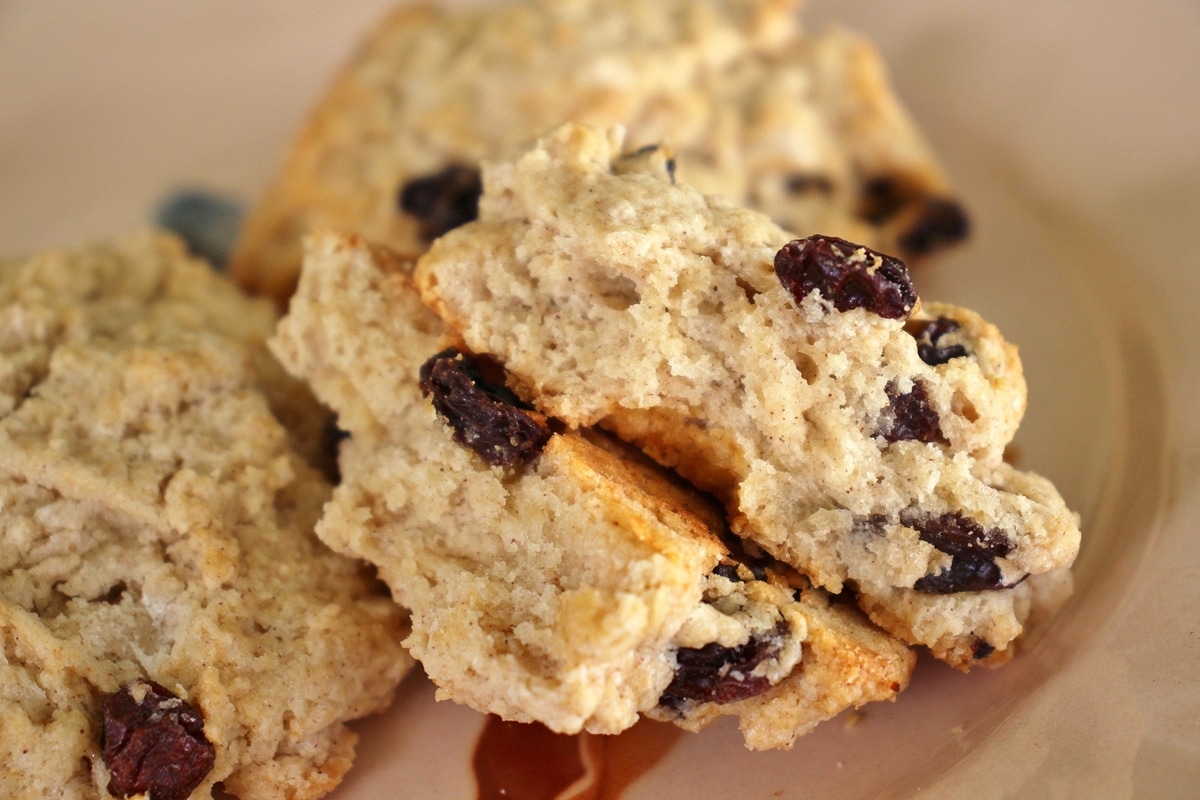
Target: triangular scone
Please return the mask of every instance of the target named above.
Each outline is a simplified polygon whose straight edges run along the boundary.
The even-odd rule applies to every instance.
[[[993,327],[968,310],[932,303],[920,305],[903,263],[837,238],[815,237],[797,241],[759,214],[675,183],[667,172],[624,169],[620,134],[568,124],[519,157],[487,170],[479,220],[443,236],[418,263],[417,280],[427,302],[470,348],[496,354],[540,410],[573,426],[604,425],[727,502],[736,531],[836,593],[850,587],[873,618],[893,633],[960,667],[1005,657],[1040,583],[1059,585],[1079,546],[1078,520],[1046,479],[1014,469],[1001,458],[1024,412],[1025,386],[1017,353]]]
[[[319,102],[294,142],[279,176],[248,220],[230,268],[237,282],[283,300],[292,291],[300,265],[300,237],[317,225],[353,230],[404,253],[421,253],[435,236],[475,215],[480,160],[506,157],[562,122],[628,126],[631,148],[668,140],[680,155],[681,178],[707,192],[721,193],[766,212],[790,230],[832,232],[918,257],[965,236],[967,221],[933,154],[889,86],[879,54],[868,40],[839,28],[812,33],[801,27],[796,0],[509,0],[465,5],[406,4],[372,30]]]
[[[328,545],[373,563],[400,603],[411,609],[414,631],[407,644],[439,689],[439,695],[512,720],[538,721],[557,731],[616,733],[645,713],[695,730],[723,714],[738,714],[749,747],[789,747],[799,734],[846,708],[893,697],[907,682],[914,660],[911,650],[871,626],[855,609],[831,609],[823,593],[796,576],[731,552],[722,538],[722,517],[707,499],[663,474],[660,467],[603,434],[565,430],[528,407],[505,387],[502,367],[494,361],[454,349],[437,319],[421,305],[405,261],[354,236],[319,231],[310,237],[300,285],[271,345],[286,366],[310,382],[348,433],[339,457],[342,479],[316,530]]]
[[[210,797],[216,784],[244,799],[320,798],[337,785],[352,762],[357,735],[344,723],[385,707],[413,661],[400,644],[408,631],[404,615],[360,563],[330,551],[312,532],[331,485],[298,455],[272,409],[264,387],[285,376],[278,365],[263,373],[276,314],[264,301],[251,301],[166,236],[145,234],[69,251],[51,252],[0,267],[0,791],[3,797]]]

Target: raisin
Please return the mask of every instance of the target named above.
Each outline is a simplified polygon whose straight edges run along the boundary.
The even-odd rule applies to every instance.
[[[751,542],[742,539],[725,529],[718,535],[728,551],[725,561],[714,570],[717,574],[724,574],[723,569],[732,568],[741,577],[748,571],[752,579],[760,581],[768,581],[768,567],[778,566],[774,559]]]
[[[317,460],[317,465],[325,476],[332,483],[336,485],[340,482],[339,454],[341,443],[349,437],[349,433],[339,427],[335,418],[329,418],[321,430],[320,448]]]
[[[1000,529],[985,529],[980,523],[958,512],[950,512],[937,516],[912,512],[901,513],[901,523],[916,530],[921,538],[942,552],[952,556],[976,553],[1002,558],[1012,552],[1014,546],[1009,537]]]
[[[907,513],[901,515],[901,523],[918,531],[920,539],[952,557],[951,565],[935,574],[922,577],[914,585],[915,589],[922,592],[940,594],[968,591],[980,591],[1012,588],[1003,583],[1000,569],[993,559],[1008,555],[1014,546],[1009,537],[1000,529],[986,529],[977,522],[956,511],[938,516]]]
[[[102,756],[110,774],[109,793],[124,797],[146,793],[151,800],[185,800],[203,781],[215,764],[215,748],[203,734],[203,718],[199,711],[155,682],[137,681],[106,697],[101,704],[103,719]]]
[[[415,178],[404,185],[399,193],[398,203],[401,210],[417,219],[419,234],[424,241],[430,242],[451,230],[477,218],[479,199],[482,193],[482,178],[478,168],[462,165],[450,165],[438,173]]]
[[[734,582],[745,582],[749,580],[768,581],[768,572],[763,559],[752,560],[746,559],[739,560],[720,563],[713,569],[713,573]]]
[[[458,350],[450,349],[431,357],[420,369],[420,386],[425,395],[431,397],[435,410],[453,428],[455,440],[476,452],[490,464],[507,467],[530,462],[538,455],[549,440],[551,433],[547,424],[512,392],[502,385],[484,380],[482,359],[470,358]]]
[[[720,563],[713,569],[713,573],[717,575],[733,582],[744,582],[739,573],[737,565],[733,563]]]
[[[906,319],[917,299],[906,265],[900,260],[836,237],[813,236],[790,242],[777,252],[774,263],[777,276],[798,304],[815,289],[841,313],[859,307],[888,319]]]
[[[970,232],[970,220],[963,208],[957,201],[941,198],[927,198],[924,203],[916,219],[898,239],[898,245],[902,253],[909,258],[915,258],[927,255],[946,246],[958,243],[967,238]]]
[[[995,652],[995,647],[984,639],[976,639],[972,653],[974,659],[979,660],[985,659]]]
[[[895,217],[920,194],[907,182],[899,178],[885,176],[867,179],[861,184],[857,215],[869,223],[875,225],[880,225]]]
[[[771,685],[768,679],[750,674],[757,665],[774,656],[779,650],[780,640],[789,633],[787,623],[780,622],[771,633],[750,639],[746,644],[735,647],[726,647],[713,642],[698,648],[680,648],[676,653],[677,664],[675,675],[660,699],[660,704],[678,710],[686,701],[707,702],[722,704],[753,697],[769,689]]]
[[[806,194],[817,194],[828,195],[832,193],[834,189],[833,183],[829,177],[818,174],[794,173],[786,178],[785,185],[788,192],[795,195]]]
[[[914,589],[921,592],[933,594],[945,594],[962,592],[995,590],[1007,588],[1003,582],[1000,570],[994,561],[979,555],[953,556],[950,566],[941,570],[935,574],[923,576],[914,583]]]
[[[913,440],[925,443],[947,444],[947,441],[940,428],[940,419],[935,409],[931,406],[926,388],[923,382],[914,380],[912,389],[907,393],[899,393],[894,381],[886,386],[886,393],[889,400],[889,406],[878,434],[889,442]]]
[[[905,326],[905,330],[916,339],[918,355],[923,362],[931,366],[939,366],[953,359],[969,356],[969,352],[963,343],[948,343],[943,340],[960,329],[959,322],[948,318],[940,317],[933,320],[921,320],[911,321]]]

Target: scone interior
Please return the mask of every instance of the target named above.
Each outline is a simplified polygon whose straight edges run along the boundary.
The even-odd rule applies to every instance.
[[[406,618],[362,565],[321,545],[313,530],[331,485],[298,453],[272,409],[269,389],[285,377],[264,348],[276,315],[265,302],[248,300],[164,234],[138,234],[73,250],[50,252],[0,267],[0,685],[0,796],[92,799],[149,795],[168,800],[210,797],[217,786],[241,798],[317,798],[333,790],[352,763],[357,735],[344,723],[386,707],[413,660],[400,645],[408,630]]]
[[[415,276],[427,303],[468,348],[496,355],[539,409],[573,427],[603,425],[725,501],[736,531],[833,592],[852,591],[872,618],[896,635],[959,667],[1006,659],[1041,586],[1059,585],[1079,546],[1078,520],[1048,480],[1005,463],[1003,456],[1025,409],[1025,385],[1016,349],[991,325],[970,310],[920,300],[903,261],[834,236],[793,237],[761,215],[676,182],[672,171],[627,167],[621,130],[564,125],[519,156],[486,168],[479,219],[447,233],[419,260]]]
[[[597,431],[570,430],[535,411],[506,385],[502,364],[458,347],[420,300],[411,281],[411,262],[358,237],[322,230],[311,235],[300,285],[271,345],[285,366],[309,381],[348,434],[339,456],[342,479],[316,530],[330,546],[373,563],[400,603],[411,610],[413,633],[406,643],[438,688],[438,695],[511,720],[536,721],[562,732],[619,733],[644,713],[697,730],[723,714],[736,714],[751,748],[786,747],[819,721],[867,701],[891,698],[906,684],[915,658],[906,647],[877,631],[857,612],[831,616],[821,591],[738,557],[723,539],[723,516],[711,502],[623,444]]]
[[[301,260],[300,237],[319,225],[357,232],[404,253],[420,253],[440,234],[475,216],[480,186],[478,162],[511,156],[554,127],[568,121],[599,126],[626,125],[630,150],[667,141],[676,151],[682,181],[765,212],[790,231],[833,233],[919,259],[967,236],[968,220],[933,152],[890,86],[882,60],[871,42],[841,27],[812,32],[803,26],[794,0],[587,0],[583,2],[509,1],[453,5],[407,4],[379,22],[362,41],[300,130],[276,179],[248,220],[230,269],[239,284],[284,301],[294,288]]]

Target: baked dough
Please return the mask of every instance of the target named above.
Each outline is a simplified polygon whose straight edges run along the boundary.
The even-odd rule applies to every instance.
[[[248,220],[230,266],[235,281],[283,301],[292,291],[300,265],[302,236],[319,225],[357,232],[404,253],[420,253],[434,237],[475,214],[481,161],[511,157],[557,125],[570,121],[598,126],[625,125],[629,150],[664,142],[674,149],[681,181],[767,213],[795,234],[837,234],[914,260],[966,236],[968,221],[931,149],[890,87],[882,61],[872,43],[842,27],[812,32],[802,27],[795,0],[509,0],[465,5],[407,4],[370,31],[321,99],[291,146],[280,172]]]
[[[1057,596],[1081,541],[1077,519],[1048,480],[1006,464],[1003,455],[1025,409],[1025,386],[1018,355],[994,327],[969,310],[919,300],[904,263],[856,244],[824,235],[795,240],[763,215],[675,182],[666,170],[625,169],[621,131],[565,124],[518,158],[488,169],[478,220],[446,233],[418,262],[416,278],[427,303],[469,349],[494,354],[541,411],[573,427],[604,426],[725,501],[737,535],[754,542],[833,593],[852,592],[872,618],[896,635],[959,667],[1005,658],[1038,595]]]
[[[329,551],[312,532],[331,485],[292,446],[267,397],[285,376],[264,347],[276,317],[269,303],[247,299],[166,235],[137,234],[72,250],[47,252],[0,268],[0,795],[7,797],[111,798],[152,790],[153,798],[210,798],[216,783],[244,800],[317,798],[334,788],[351,764],[357,737],[344,723],[384,708],[413,661],[400,645],[407,632],[407,619],[360,563]],[[165,785],[153,776],[176,773]]]
[[[510,720],[540,722],[559,732],[619,733],[645,714],[695,730],[725,714],[737,715],[748,745],[756,749],[787,747],[816,723],[871,700],[890,699],[907,684],[915,655],[873,627],[854,608],[833,608],[824,592],[764,556],[740,552],[715,505],[629,448],[596,431],[571,431],[535,412],[505,388],[502,365],[455,348],[438,320],[422,306],[411,280],[411,262],[358,237],[321,230],[310,237],[300,285],[271,345],[287,367],[308,380],[347,432],[339,460],[342,478],[316,530],[335,549],[370,561],[412,615],[413,633],[407,643],[443,697]]]

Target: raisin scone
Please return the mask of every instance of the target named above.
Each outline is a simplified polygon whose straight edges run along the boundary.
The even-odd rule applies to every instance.
[[[973,311],[919,300],[903,262],[832,236],[795,240],[761,214],[674,183],[669,172],[622,168],[620,131],[565,125],[523,155],[488,170],[478,220],[442,236],[418,262],[416,277],[428,304],[472,350],[495,354],[539,410],[576,428],[601,424],[726,502],[736,531],[833,592],[853,591],[864,609],[887,630],[959,667],[1004,659],[1032,605],[1059,594],[1080,541],[1078,521],[1048,480],[1012,467],[1002,457],[1025,409],[1025,386],[1016,350]]]
[[[246,800],[317,798],[333,790],[352,763],[357,735],[344,723],[384,708],[413,662],[400,643],[408,635],[407,618],[361,563],[332,552],[317,539],[313,529],[332,487],[291,445],[288,433],[272,411],[268,390],[283,388],[281,367],[265,368],[275,313],[266,301],[248,299],[165,235],[146,233],[72,250],[50,252],[0,267],[0,796],[55,797],[85,800],[139,796],[162,800],[211,797],[219,789]]]
[[[508,156],[563,122],[627,126],[630,149],[665,141],[677,150],[680,178],[706,192],[726,194],[738,203],[763,210],[790,231],[835,233],[914,259],[966,236],[967,219],[933,153],[890,87],[882,61],[872,43],[840,27],[811,33],[800,25],[797,0],[505,0],[448,8],[426,3],[406,5],[378,24],[334,80],[290,148],[279,175],[248,220],[230,266],[236,282],[283,300],[293,289],[300,264],[300,237],[318,224],[354,231],[406,253],[420,253],[436,236],[474,216],[481,187],[478,163]]]
[[[855,608],[831,606],[826,595],[783,566],[730,549],[719,508],[636,452],[597,431],[570,431],[533,410],[507,387],[499,362],[455,348],[412,285],[411,262],[355,236],[320,230],[310,237],[300,285],[271,345],[287,367],[309,380],[348,434],[338,457],[342,478],[316,529],[331,547],[371,562],[412,616],[413,635],[406,642],[444,697],[511,720],[540,722],[559,732],[619,733],[644,714],[697,730],[722,715],[737,715],[748,746],[758,749],[786,747],[820,721],[872,700],[890,699],[907,684],[914,660],[913,651],[870,625]]]

